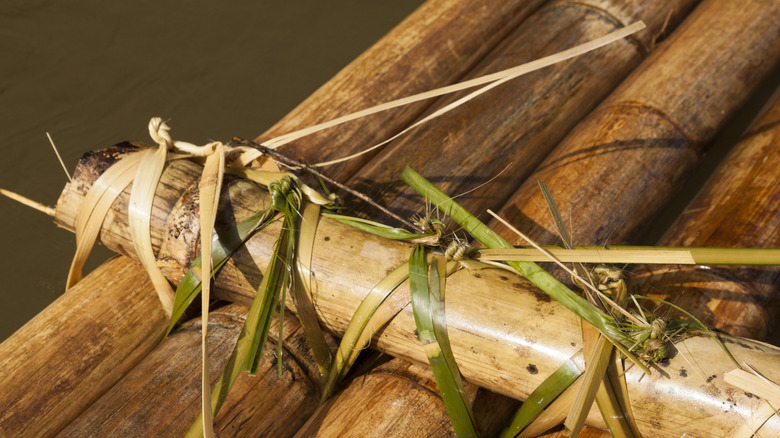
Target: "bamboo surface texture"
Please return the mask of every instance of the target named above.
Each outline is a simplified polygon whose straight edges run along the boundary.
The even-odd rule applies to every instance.
[[[122,256],[104,263],[75,287],[58,299],[0,345],[0,435],[10,437],[42,437],[53,436],[106,391],[160,341],[169,321],[144,270],[140,265]]]
[[[200,358],[201,320],[197,319],[185,324],[143,360],[130,372],[61,432],[58,436],[183,436],[193,423],[200,410]],[[243,373],[236,382],[236,391],[230,394],[215,421],[215,432],[220,436],[241,436],[245,437],[268,436],[280,437],[291,436],[314,410],[318,403],[318,373],[301,328],[293,316],[285,319],[285,349],[281,359],[283,372],[280,377],[277,371],[276,345],[273,338],[264,351],[262,362],[255,378]],[[230,305],[211,312],[209,320],[209,352],[212,383],[216,382],[234,346],[248,310],[241,305]],[[272,333],[278,332],[278,320],[273,320]],[[261,392],[247,390],[255,386],[263,388]],[[255,397],[244,397],[249,393]]]
[[[735,112],[780,58],[780,22],[774,18],[780,11],[780,3],[757,1],[733,2],[703,1],[670,37],[637,68],[611,95],[571,132],[511,198],[499,214],[539,243],[558,243],[557,233],[546,215],[545,203],[537,185],[537,179],[549,186],[571,230],[575,244],[588,245],[619,244],[637,239],[657,211],[670,199],[698,162],[700,156],[728,116]],[[495,222],[490,226],[513,244],[526,244],[499,223]],[[565,190],[573,185],[581,190]]]
[[[468,71],[511,30],[541,4],[543,0],[522,1],[518,0],[429,0],[376,44],[351,63],[257,140],[265,140],[398,98],[404,97],[454,83]],[[425,101],[389,112],[366,118],[298,140],[290,147],[285,147],[285,152],[310,164],[343,157],[389,138],[411,123],[431,102]],[[370,154],[330,168],[329,173],[343,182],[370,158]]]
[[[454,352],[464,376],[478,385],[522,400],[568,357],[577,358],[581,347],[579,320],[518,276],[495,270],[473,272],[465,270],[452,275],[448,284],[448,324]],[[698,335],[679,344],[681,352],[650,377],[635,369],[626,374],[639,427],[652,436],[678,436],[681,426],[692,435],[735,436],[746,420],[762,423],[770,417],[761,408],[761,401],[748,394],[735,392],[722,383],[722,373],[733,369],[712,340]],[[365,293],[391,269],[405,261],[409,253],[409,245],[370,236],[329,220],[322,220],[316,234],[312,265],[318,285],[315,295],[319,315],[326,326],[336,333],[340,333]],[[250,240],[242,254],[217,277],[217,289],[223,291],[223,297],[247,301],[254,293],[253,287],[270,256],[274,231],[270,230]],[[407,307],[383,330],[375,336],[376,347],[393,355],[425,362],[425,356],[414,333],[414,320]],[[758,365],[762,372],[775,379],[780,372],[780,351],[773,347],[737,338],[727,338],[727,344],[738,360]],[[256,211],[265,201],[264,191],[239,181],[226,188],[230,209],[238,220]],[[200,168],[195,163],[172,162],[162,177],[165,185],[171,185],[170,174],[185,185],[199,176]],[[82,196],[75,190],[65,192],[58,205],[58,222],[66,227]],[[723,412],[722,401],[702,402],[717,394],[728,394],[733,405],[732,410]],[[167,224],[192,224],[192,218],[173,211]],[[116,227],[113,235],[119,238],[127,232],[117,225],[122,215],[115,211],[117,220],[106,224]],[[771,435],[780,424],[770,419],[762,429]],[[690,357],[708,357],[707,363],[689,364]],[[127,192],[114,204],[120,210]],[[78,181],[71,186],[86,187],[90,182]],[[597,413],[590,420],[597,425],[600,419]],[[659,397],[670,385],[676,389]],[[656,420],[662,411],[666,422]],[[171,235],[171,228],[159,234]]]
[[[777,189],[780,184],[780,117],[780,94],[776,94],[774,101],[763,116],[755,122],[738,145],[724,160],[702,190],[660,240],[659,245],[730,247],[780,247],[780,207]],[[637,273],[636,286],[646,294],[671,300],[699,317],[705,322],[733,334],[762,340],[776,323],[777,305],[774,299],[778,289],[780,273],[777,267],[662,267],[644,268]],[[668,291],[683,291],[670,295]]]
[[[638,33],[592,52],[513,80],[460,106],[393,142],[351,179],[350,184],[402,216],[411,217],[422,206],[416,193],[398,180],[401,170],[408,165],[453,196],[462,194],[457,201],[469,210],[482,216],[487,208],[498,209],[572,127],[617,86],[654,48],[654,39],[664,30],[671,31],[695,2],[690,0],[668,1],[655,0],[642,2],[629,9],[622,1],[555,2],[542,7],[505,38],[467,77],[478,77],[550,55],[589,41],[640,20],[649,26]],[[474,91],[470,89],[439,99],[426,113],[431,113]],[[388,217],[378,216],[377,220],[387,222]]]

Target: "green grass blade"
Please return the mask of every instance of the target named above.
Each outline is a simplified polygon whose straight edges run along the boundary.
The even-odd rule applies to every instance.
[[[415,295],[418,302],[428,300],[427,306],[423,305],[422,310],[430,310],[428,315],[423,314],[421,319],[430,318],[424,324],[430,324],[433,334],[433,339],[427,342],[420,336],[422,342],[440,392],[457,437],[474,437],[478,436],[476,424],[470,403],[464,389],[460,373],[454,358],[449,339],[446,326],[445,305],[444,299],[445,291],[446,262],[442,257],[433,256],[427,290],[421,289],[416,291],[412,285],[413,309],[415,304]],[[423,250],[423,256],[421,262],[419,256],[413,262],[410,258],[410,284],[413,270],[422,274],[428,269]],[[422,285],[418,281],[417,288]],[[420,324],[417,331],[420,333]],[[420,264],[414,267],[414,263]]]
[[[513,261],[507,263],[542,290],[558,301],[567,308],[592,325],[620,348],[624,344],[631,345],[627,339],[616,326],[612,318],[572,291],[533,262],[519,262]],[[402,170],[401,179],[441,210],[444,214],[450,217],[460,226],[488,248],[513,248],[510,244],[449,197],[408,166]]]
[[[323,391],[322,402],[330,396],[356,359],[360,350],[370,342],[371,334],[365,329],[370,325],[378,329],[389,321],[390,315],[385,315],[381,320],[375,321],[374,315],[380,306],[390,294],[404,281],[408,278],[409,272],[408,262],[395,269],[374,286],[361,302],[352,317],[345,331],[338,349],[333,360],[326,384]]]
[[[220,234],[217,239],[213,241],[212,253],[212,261],[213,265],[212,276],[216,274],[224,265],[232,254],[250,237],[256,232],[266,227],[273,220],[274,212],[270,210],[264,210],[251,216],[226,233]],[[190,269],[180,283],[176,291],[171,321],[165,335],[168,336],[186,309],[201,291],[201,281],[192,269],[200,270],[202,257],[198,256],[192,263]]]
[[[392,227],[376,222],[364,219],[329,213],[324,213],[321,215],[358,229],[381,237],[396,240],[411,240],[434,235],[433,233],[424,234],[418,233],[412,233],[405,229]]]
[[[520,407],[516,413],[509,427],[502,433],[501,438],[511,438],[516,436],[525,428],[556,398],[580,376],[582,372],[570,358],[546,379],[534,390]]]

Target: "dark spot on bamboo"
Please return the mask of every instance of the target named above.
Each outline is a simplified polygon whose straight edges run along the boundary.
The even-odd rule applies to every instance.
[[[761,398],[756,395],[752,393],[748,392],[744,392],[744,395],[748,398],[750,399],[755,398]]]
[[[577,345],[576,342],[572,342],[569,344],[573,347],[575,347]]]
[[[687,370],[683,368],[684,369],[680,369],[679,376],[684,378],[687,377]]]
[[[324,241],[329,241],[332,239],[328,236],[325,236],[324,239]]]
[[[538,374],[538,370],[537,366],[533,364],[529,364],[526,368],[527,369],[529,373],[533,375]]]
[[[482,278],[480,274],[479,273],[475,273],[473,274],[475,278]]]
[[[503,276],[499,276],[500,280],[504,281],[508,281],[509,279],[508,277],[501,275]]]
[[[539,291],[534,288],[529,288],[528,291],[532,293],[538,302],[542,302],[546,303],[551,302],[551,297],[547,294],[543,292]]]
[[[657,363],[663,367],[668,367],[670,363],[669,360],[669,358],[668,357]]]
[[[714,380],[717,376],[718,375],[711,375],[711,376],[707,378],[706,382],[709,383],[711,383],[713,379]]]
[[[419,340],[419,333],[417,329],[415,329],[414,332],[415,338],[416,336]]]

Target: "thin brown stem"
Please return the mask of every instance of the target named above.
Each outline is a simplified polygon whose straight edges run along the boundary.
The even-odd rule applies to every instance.
[[[233,141],[239,144],[255,148],[279,161],[285,165],[294,166],[312,174],[321,179],[359,198],[410,228],[420,233],[424,232],[420,227],[399,216],[378,203],[366,195],[347,186],[323,174],[314,168],[306,164],[286,156],[275,150],[266,147],[256,142],[238,137],[234,137]]]

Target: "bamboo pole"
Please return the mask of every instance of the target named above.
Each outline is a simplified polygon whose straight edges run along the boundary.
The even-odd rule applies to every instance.
[[[295,435],[296,438],[315,437],[414,436],[425,437],[454,436],[453,430],[428,365],[394,359],[357,377],[345,386],[344,390],[321,406],[316,411]],[[471,396],[476,395],[476,387],[471,386]],[[389,399],[396,403],[388,403]]]
[[[361,110],[380,103],[426,91],[455,82],[545,0],[496,0],[429,0],[388,34],[351,63],[265,133],[258,140],[268,139]],[[392,112],[369,117],[303,138],[284,148],[285,153],[307,163],[315,163],[343,157],[386,139],[410,124],[431,103],[427,101],[404,107]],[[371,154],[329,168],[328,174],[343,182],[370,158]]]
[[[144,359],[123,378],[62,431],[58,436],[183,436],[193,423],[200,410],[200,344],[201,320],[197,319],[185,324]],[[236,391],[230,394],[215,421],[215,432],[220,436],[272,436],[277,437],[292,436],[318,405],[318,370],[311,357],[301,328],[295,319],[289,317],[284,320],[285,329],[284,352],[281,359],[284,371],[280,377],[277,371],[276,345],[269,345],[264,351],[262,364],[255,378],[242,373],[235,385]],[[240,305],[230,305],[210,312],[208,338],[211,376],[216,380],[230,355],[246,316],[247,308]],[[273,329],[278,331],[278,320],[274,320]],[[262,391],[252,391],[253,387],[262,388]]]
[[[777,226],[780,208],[777,202],[780,179],[780,153],[780,93],[771,106],[751,127],[740,142],[723,161],[702,189],[660,240],[659,245],[711,246],[726,247],[780,247],[780,231]],[[763,339],[772,328],[778,307],[770,307],[780,284],[780,270],[776,267],[697,267],[662,266],[642,269],[636,273],[637,288],[645,294],[673,301],[694,314],[705,322],[735,335]]]
[[[354,176],[349,183],[401,216],[411,217],[420,203],[410,203],[409,199],[418,199],[416,193],[399,181],[398,176],[404,166],[408,165],[452,195],[460,195],[457,201],[470,211],[481,214],[487,209],[498,209],[573,126],[607,95],[653,50],[657,36],[674,28],[696,2],[691,0],[666,1],[658,0],[638,2],[630,7],[625,2],[597,0],[580,2],[556,2],[546,5],[532,15],[502,41],[468,76],[476,77],[498,71],[570,48],[641,20],[648,25],[643,31],[570,61],[560,63],[507,83],[452,110],[428,124],[394,141]],[[438,100],[425,114],[429,114],[473,92],[467,90]],[[373,212],[361,211],[364,215],[375,216],[377,220],[387,222],[388,218]]]
[[[581,347],[579,320],[523,279],[503,271],[489,270],[474,272],[466,270],[453,274],[448,285],[448,321],[452,347],[465,378],[481,386],[522,400],[564,361],[571,357],[578,358]],[[768,418],[761,401],[750,394],[735,392],[724,384],[721,374],[733,368],[715,343],[705,336],[695,336],[678,344],[680,352],[649,377],[635,369],[628,372],[627,379],[637,420],[644,433],[654,436],[679,436],[682,430],[691,435],[734,436],[748,422],[762,425]],[[409,246],[363,233],[329,220],[321,220],[315,240],[312,268],[318,284],[314,296],[321,321],[334,332],[340,333],[364,295],[390,270],[408,259]],[[247,301],[252,297],[256,283],[270,256],[274,238],[272,229],[251,239],[240,254],[217,278],[217,289],[224,291],[221,296]],[[415,326],[410,309],[404,309],[374,339],[376,347],[393,355],[424,362],[425,355],[414,333]],[[727,345],[738,360],[757,365],[761,372],[775,380],[780,379],[780,349],[740,338],[726,338]],[[238,221],[256,211],[266,198],[265,192],[243,181],[234,181],[225,188],[226,209]],[[82,199],[79,190],[65,190],[57,208],[58,224],[72,227],[72,218]],[[187,184],[199,175],[200,167],[192,162],[176,161],[170,164],[163,175],[163,184],[170,184],[169,174]],[[180,211],[172,211],[168,219],[168,228],[158,233],[171,236],[179,226],[197,230],[197,218]],[[120,225],[122,217],[117,213],[115,221],[105,223],[117,238],[128,234]],[[780,433],[780,424],[770,420],[763,427],[766,434]],[[115,206],[125,206],[128,193],[122,193]],[[175,256],[162,249],[161,257],[173,263]],[[72,186],[90,187],[90,180],[77,180]],[[733,403],[731,410],[723,413],[723,403]],[[662,411],[669,421],[660,422],[656,419]]]
[[[541,243],[557,242],[557,233],[552,223],[546,216],[545,202],[536,184],[537,180],[545,182],[552,191],[577,244],[618,244],[632,240],[638,235],[696,165],[699,157],[724,121],[736,111],[780,57],[780,21],[773,19],[780,11],[780,3],[759,1],[725,2],[707,0],[701,3],[672,35],[597,108],[571,132],[503,208],[499,215]],[[496,221],[494,229],[513,243],[526,244]],[[566,190],[576,186],[580,190]]]
[[[125,257],[119,257],[105,263],[85,278],[82,282],[55,301],[0,345],[0,435],[11,437],[47,437],[55,434],[115,383],[160,341],[168,323],[168,319],[143,268],[135,262]]]

